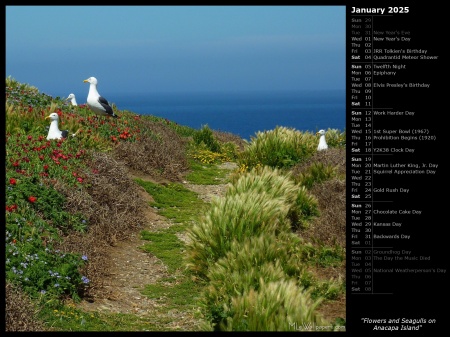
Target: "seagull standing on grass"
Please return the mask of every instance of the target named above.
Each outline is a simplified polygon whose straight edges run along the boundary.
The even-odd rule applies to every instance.
[[[52,121],[51,122],[48,133],[47,140],[67,138],[69,134],[69,130],[65,130],[61,131],[58,125],[59,117],[57,113],[52,113],[44,119],[49,119]],[[77,131],[77,132],[71,135],[73,137],[77,136],[76,135],[80,130]]]
[[[67,96],[66,101],[69,100],[70,100],[72,105],[75,106],[77,106],[77,104],[75,96],[73,93],[70,93],[68,97]]]
[[[106,99],[99,94],[97,90],[97,86],[98,80],[94,77],[90,77],[82,82],[90,83],[89,93],[87,99],[87,104],[92,111],[96,114],[102,116],[110,116],[115,118],[119,117],[116,115]]]
[[[317,149],[319,151],[328,149],[328,146],[326,142],[325,135],[326,131],[322,129],[315,133],[320,135],[319,143]]]

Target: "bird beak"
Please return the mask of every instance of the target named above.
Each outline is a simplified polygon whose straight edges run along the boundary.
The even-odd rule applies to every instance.
[[[87,78],[86,80],[82,81],[85,83],[88,82]]]
[[[50,117],[51,116],[46,116],[45,119],[49,119]]]
[[[320,134],[318,133],[320,132],[316,132],[316,135]]]

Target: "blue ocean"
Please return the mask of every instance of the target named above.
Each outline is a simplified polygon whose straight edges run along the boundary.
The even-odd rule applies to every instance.
[[[345,90],[334,90],[332,91],[293,91],[271,92],[201,93],[172,93],[120,94],[110,95],[115,98],[109,102],[114,103],[119,110],[127,110],[144,115],[152,115],[168,119],[179,124],[198,129],[205,125],[214,130],[233,133],[249,141],[259,131],[267,131],[279,126],[294,128],[300,131],[309,131],[314,133],[320,129],[338,129],[344,132],[346,123],[345,118]]]

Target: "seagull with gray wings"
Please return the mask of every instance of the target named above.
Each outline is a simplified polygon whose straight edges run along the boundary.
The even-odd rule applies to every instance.
[[[95,77],[90,77],[82,82],[90,83],[89,94],[88,92],[87,103],[88,107],[96,114],[102,116],[108,116],[118,118],[118,117],[114,112],[112,108],[104,97],[101,96],[97,90],[97,86],[98,82]]]

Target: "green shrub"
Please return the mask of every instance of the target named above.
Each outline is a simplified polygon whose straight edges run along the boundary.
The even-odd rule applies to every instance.
[[[212,200],[211,207],[201,221],[195,223],[193,227],[188,230],[188,234],[191,240],[187,247],[187,254],[188,264],[191,269],[204,277],[210,265],[214,263],[229,251],[233,240],[242,241],[249,237],[266,233],[275,233],[288,232],[290,229],[290,225],[287,220],[288,206],[282,197],[276,198],[269,197],[265,192],[259,193],[252,191]]]
[[[206,147],[208,149],[213,152],[220,152],[220,145],[218,141],[214,138],[212,130],[207,126],[209,125],[205,125],[198,131],[193,134],[193,141],[194,141],[196,145],[200,145],[203,143]]]
[[[307,227],[307,223],[315,216],[319,216],[318,202],[316,198],[312,195],[303,187],[296,185],[288,173],[283,174],[281,170],[265,166],[261,168],[254,168],[250,171],[239,176],[234,177],[226,192],[226,196],[236,195],[242,192],[253,191],[256,193],[260,193],[264,192],[270,197],[283,199],[289,209],[288,216],[294,229],[301,227]]]
[[[220,144],[220,152],[224,158],[224,161],[234,161],[237,157],[237,153],[239,152],[238,147],[238,145],[232,142],[226,142]]]
[[[294,331],[300,327],[310,327],[314,329],[314,325],[328,325],[325,319],[316,313],[317,306],[322,302],[319,300],[313,301],[310,296],[308,291],[305,291],[292,280],[280,280],[275,282],[267,282],[261,281],[261,288],[258,290],[251,289],[238,296],[233,297],[229,308],[225,308],[232,314],[218,328],[222,331]]]
[[[329,148],[337,147],[340,148],[345,148],[346,144],[346,134],[345,130],[341,132],[340,130],[336,129],[329,129],[327,130],[326,131],[325,137]]]
[[[52,243],[58,240],[57,232],[45,222],[33,215],[31,211],[25,212],[21,213],[7,213],[6,236],[6,262],[5,267],[6,279],[21,286],[28,294],[36,298],[43,295],[50,298],[54,296],[69,295],[75,300],[79,300],[79,294],[85,284],[89,283],[88,279],[80,274],[80,268],[85,265],[86,257],[82,258],[80,254],[65,253],[54,249]]]
[[[337,175],[336,170],[332,165],[325,165],[322,163],[318,162],[312,164],[305,172],[301,172],[296,178],[295,176],[295,181],[299,184],[304,186],[308,189],[311,189],[314,184],[320,183],[333,177]]]
[[[241,242],[233,241],[229,252],[209,268],[207,276],[209,284],[204,293],[203,298],[204,305],[209,313],[211,320],[215,326],[230,313],[224,311],[224,303],[231,304],[231,298],[251,289],[259,290],[262,279],[266,282],[299,277],[303,271],[303,267],[295,252],[299,249],[300,241],[293,233],[281,233],[277,236],[266,233],[256,237],[251,237]]]
[[[311,288],[311,296],[312,298],[332,300],[336,300],[341,294],[345,292],[345,282],[331,278],[331,279],[325,281],[317,282]]]
[[[221,163],[223,162],[235,160],[238,150],[238,145],[230,141],[226,142],[221,142],[217,140],[212,130],[207,125],[202,127],[202,129],[195,132],[192,137],[193,141],[191,145],[193,144],[189,150],[190,156],[195,159],[205,164]]]
[[[320,215],[318,200],[314,195],[310,194],[304,186],[300,186],[297,191],[296,199],[294,205],[291,209],[289,215],[291,222],[293,228],[296,229],[300,227],[304,228],[308,227],[310,221],[315,217]]]
[[[210,322],[214,329],[218,330],[222,329],[222,325],[233,315],[232,309],[232,300],[251,290],[259,291],[261,287],[261,283],[263,280],[267,282],[284,280],[286,275],[284,273],[279,262],[264,262],[255,266],[250,266],[246,269],[234,269],[229,271],[222,269],[226,266],[213,267],[209,274],[211,278],[209,285],[205,289],[203,293],[204,301],[205,316]]]
[[[10,90],[14,90],[23,94],[24,90],[34,94],[38,94],[39,93],[37,88],[26,83],[21,83],[16,80],[10,76],[9,76],[5,78],[5,82],[6,88],[9,88]]]
[[[189,264],[193,270],[204,276],[209,265],[216,262],[218,258],[224,256],[230,248],[232,240],[242,241],[251,236],[263,233],[289,233],[292,227],[305,226],[312,217],[318,215],[318,203],[315,197],[309,194],[304,187],[299,187],[286,175],[282,175],[280,171],[266,166],[259,169],[254,169],[232,180],[223,198],[213,200],[211,207],[203,219],[194,225],[188,232],[192,240],[188,250],[188,256]]]
[[[214,164],[221,163],[225,161],[229,161],[231,159],[225,154],[224,154],[212,151],[207,149],[198,148],[192,151],[191,152],[190,157],[203,164]]]
[[[289,173],[284,173],[279,169],[266,166],[263,167],[255,168],[239,176],[234,176],[231,180],[231,184],[227,187],[226,196],[235,195],[249,191],[253,191],[257,193],[261,193],[264,192],[275,198],[281,198],[285,199],[287,203],[291,203],[295,201],[296,193],[298,188],[290,178]]]
[[[256,137],[251,137],[251,141],[246,145],[244,151],[239,154],[237,161],[242,172],[252,168],[265,165],[276,168],[288,168],[312,155],[316,150],[317,145],[315,136],[308,132],[303,133],[291,128],[281,127],[277,127],[273,130],[256,133]]]
[[[60,241],[60,234],[71,230],[86,231],[88,224],[82,214],[72,214],[63,210],[65,198],[54,189],[40,182],[38,177],[32,175],[28,176],[8,171],[6,177],[7,181],[6,222],[6,279],[20,285],[30,295],[36,297],[44,293],[46,297],[65,295],[70,295],[75,299],[79,299],[79,293],[88,282],[86,278],[80,274],[80,268],[84,265],[84,261],[79,254],[62,253],[53,249],[53,244]]]
[[[57,228],[63,232],[61,233],[66,233],[70,230],[74,230],[82,232],[86,231],[88,225],[83,214],[72,214],[63,210],[65,202],[65,197],[50,186],[41,182],[37,176],[24,176],[20,177],[16,174],[8,172],[6,176],[7,180],[6,184],[8,192],[8,196],[7,205],[20,205],[20,208],[27,208],[38,214],[42,214],[41,217],[48,221],[52,227]],[[14,184],[9,183],[14,181]]]

